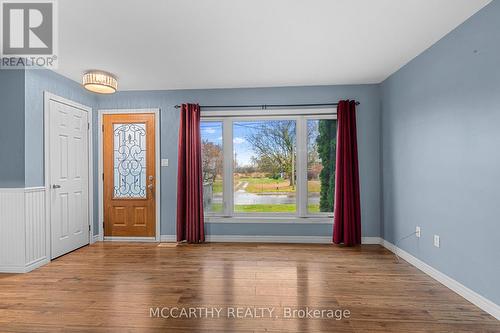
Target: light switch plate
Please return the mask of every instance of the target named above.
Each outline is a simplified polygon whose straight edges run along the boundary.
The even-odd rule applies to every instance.
[[[168,167],[169,165],[169,160],[167,159],[161,159],[161,166],[164,167]]]
[[[440,236],[438,235],[434,235],[434,246],[439,248],[440,246]]]
[[[421,236],[421,230],[420,226],[416,226],[416,229],[415,234],[417,238],[420,238]]]

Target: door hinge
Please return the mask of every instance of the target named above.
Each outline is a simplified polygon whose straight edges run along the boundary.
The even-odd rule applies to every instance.
[[[102,132],[104,132],[104,125],[102,125]]]
[[[89,233],[91,230],[91,226],[89,224]]]
[[[90,123],[88,123],[88,130],[90,130]]]
[[[104,173],[102,173],[102,180],[104,180]]]

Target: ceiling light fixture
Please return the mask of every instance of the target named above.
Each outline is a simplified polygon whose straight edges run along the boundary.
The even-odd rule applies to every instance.
[[[96,93],[105,94],[111,94],[117,92],[117,80],[115,76],[109,73],[102,71],[91,71],[84,73],[82,83],[85,89]]]

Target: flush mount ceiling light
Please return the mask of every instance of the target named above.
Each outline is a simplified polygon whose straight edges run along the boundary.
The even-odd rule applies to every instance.
[[[109,73],[102,71],[89,71],[84,74],[82,83],[85,89],[96,93],[107,94],[111,94],[117,92],[117,80],[115,76]]]

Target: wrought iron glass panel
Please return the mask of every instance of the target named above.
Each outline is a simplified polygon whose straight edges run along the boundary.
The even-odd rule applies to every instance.
[[[125,198],[142,199],[146,198],[146,125],[143,123],[127,123],[123,124],[113,124],[114,136],[114,198]]]

